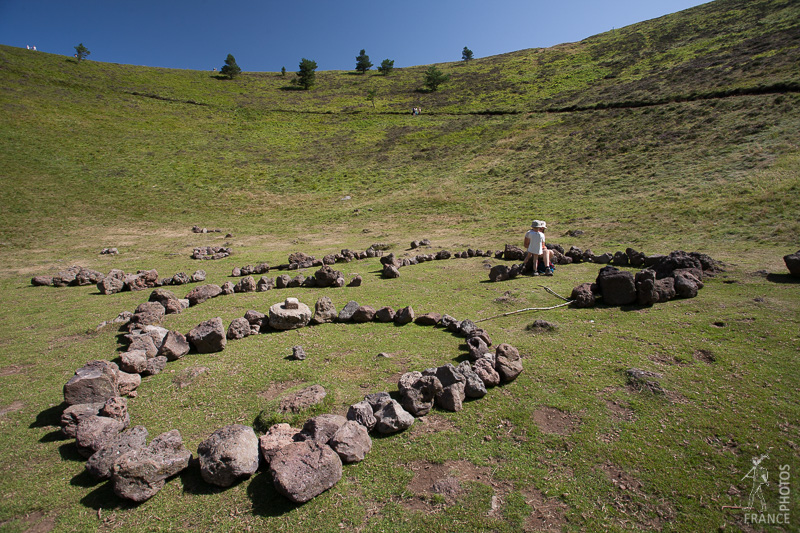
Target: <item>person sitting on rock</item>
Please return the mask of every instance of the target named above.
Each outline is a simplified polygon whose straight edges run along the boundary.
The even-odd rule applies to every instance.
[[[525,234],[524,241],[524,246],[527,252],[523,264],[523,270],[524,272],[529,262],[533,257],[533,275],[539,275],[538,268],[539,259],[546,247],[544,241],[544,234],[539,231],[540,226],[545,223],[539,220],[534,220],[529,231]]]

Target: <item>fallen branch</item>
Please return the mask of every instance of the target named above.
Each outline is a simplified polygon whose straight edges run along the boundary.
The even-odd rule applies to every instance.
[[[533,307],[509,312],[475,321],[475,323],[486,321],[492,319],[511,315],[529,311],[539,311],[550,310],[566,306],[572,303],[572,300],[567,300],[565,303],[550,307],[538,308]]]
[[[567,302],[571,302],[573,300],[570,300],[558,294],[548,287],[543,285],[540,285],[540,287],[544,288],[546,291],[562,300]]]

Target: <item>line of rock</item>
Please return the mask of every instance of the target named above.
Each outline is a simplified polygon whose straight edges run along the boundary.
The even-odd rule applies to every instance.
[[[111,361],[89,361],[64,386],[64,401],[68,405],[61,417],[62,433],[76,439],[77,451],[87,458],[86,469],[96,480],[110,479],[114,492],[120,497],[139,502],[149,499],[163,487],[167,479],[187,468],[193,454],[184,446],[178,429],[162,433],[147,444],[148,431],[142,426],[131,427],[125,395],[135,396],[142,377],[162,371],[167,361],[181,358],[193,348],[200,354],[224,349],[227,338],[239,338],[236,324],[246,320],[248,333],[264,331],[265,323],[275,330],[295,329],[312,323],[376,321],[437,326],[465,337],[470,358],[459,364],[405,373],[398,382],[400,401],[392,399],[388,392],[372,394],[349,408],[347,417],[327,414],[309,419],[300,430],[284,424],[274,425],[259,440],[252,427],[236,424],[221,427],[197,447],[202,478],[207,482],[224,488],[256,472],[259,467],[269,468],[276,490],[294,502],[305,502],[333,486],[342,477],[342,464],[362,461],[371,448],[370,430],[385,435],[405,430],[413,424],[414,417],[425,416],[434,406],[451,411],[460,411],[466,398],[481,398],[489,387],[513,381],[523,370],[519,351],[505,343],[492,350],[490,337],[470,320],[458,321],[448,315],[430,313],[416,317],[410,305],[396,312],[387,306],[376,311],[351,301],[338,313],[328,297],[318,299],[313,318],[309,308],[292,297],[270,307],[268,316],[253,310],[231,323],[226,336],[220,317],[203,322],[186,335],[149,325],[130,331],[128,352],[122,353],[120,367]],[[151,296],[157,299],[165,294],[156,289]]]
[[[123,291],[135,291],[167,285],[180,285],[199,282],[206,280],[206,274],[204,270],[198,270],[191,276],[181,272],[167,278],[160,278],[156,269],[139,270],[135,273],[127,273],[118,269],[113,269],[107,274],[94,270],[75,265],[59,272],[54,276],[42,275],[33,277],[30,282],[34,286],[53,286],[57,287],[97,285],[99,291],[103,294],[112,294]]]

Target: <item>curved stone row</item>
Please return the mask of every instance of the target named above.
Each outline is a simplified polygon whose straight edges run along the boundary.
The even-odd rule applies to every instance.
[[[296,252],[289,255],[287,263],[271,267],[265,261],[254,266],[250,264],[240,267],[234,267],[230,277],[238,277],[256,274],[265,274],[271,270],[294,270],[306,268],[320,267],[326,265],[332,265],[336,263],[345,263],[353,261],[382,256],[386,245],[382,244],[374,244],[362,252],[353,251],[348,249],[343,249],[338,253],[325,255],[322,259],[300,252]]]
[[[450,316],[432,313],[416,316],[410,305],[395,312],[390,306],[374,311],[351,300],[339,313],[326,296],[317,301],[313,315],[308,307],[292,297],[270,307],[269,315],[250,310],[242,319],[234,319],[226,334],[219,316],[201,323],[185,335],[149,324],[130,333],[131,346],[120,356],[120,366],[110,361],[89,361],[64,386],[64,401],[68,405],[61,417],[62,433],[76,439],[77,450],[87,459],[86,470],[97,480],[110,479],[116,495],[137,502],[148,500],[163,487],[167,479],[188,467],[192,454],[184,445],[178,429],[158,435],[147,445],[148,430],[141,426],[131,427],[125,396],[135,397],[142,377],[162,371],[168,361],[184,357],[192,348],[199,353],[224,350],[227,339],[242,338],[231,334],[244,319],[250,333],[264,331],[265,323],[272,329],[290,329],[329,322],[362,322],[370,319],[402,325],[410,323],[440,327],[466,338],[469,356],[456,367],[451,364],[404,374],[398,383],[400,401],[394,400],[388,392],[371,394],[349,408],[347,416],[327,414],[310,418],[301,429],[282,424],[273,426],[259,439],[252,427],[234,424],[218,429],[198,446],[198,457],[203,480],[224,488],[256,472],[259,467],[269,468],[277,491],[295,503],[305,502],[333,486],[342,477],[342,464],[362,461],[372,446],[369,433],[391,434],[411,427],[415,417],[424,416],[435,406],[448,411],[460,411],[466,398],[483,398],[488,388],[513,381],[523,370],[519,351],[505,343],[490,351],[492,343],[487,333],[469,320],[459,321]]]
[[[112,269],[107,275],[98,271],[81,267],[76,265],[59,272],[54,276],[41,275],[32,278],[30,283],[34,286],[56,286],[54,287],[96,285],[101,294],[112,294],[124,291],[136,291],[151,288],[170,285],[180,285],[199,282],[206,280],[206,274],[204,270],[198,270],[191,276],[181,272],[167,278],[160,278],[156,269],[138,270],[135,274],[116,269]]]
[[[649,267],[634,274],[629,271],[624,271],[612,266],[602,267],[594,283],[584,283],[574,288],[570,297],[573,306],[582,308],[593,307],[600,298],[605,305],[617,306],[630,305],[648,306],[678,298],[694,298],[704,286],[703,280],[705,276],[713,275],[718,269],[717,262],[706,255],[676,251],[666,256],[658,256],[654,261],[648,261]]]
[[[198,260],[215,260],[222,259],[231,255],[233,250],[229,247],[211,246],[195,247],[191,256],[191,259]]]

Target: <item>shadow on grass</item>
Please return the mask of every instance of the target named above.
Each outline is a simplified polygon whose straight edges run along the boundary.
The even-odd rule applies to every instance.
[[[109,481],[99,486],[94,490],[89,493],[80,500],[81,504],[88,508],[96,510],[104,509],[105,510],[125,510],[137,507],[139,504],[119,497],[113,491],[112,483]]]
[[[247,488],[247,494],[253,504],[253,514],[264,517],[276,517],[284,515],[300,507],[303,504],[297,504],[292,502],[278,492],[275,488],[271,475],[267,472],[260,472],[253,477]]]
[[[81,462],[86,461],[86,458],[81,455],[78,451],[76,443],[73,441],[71,441],[62,445],[58,449],[58,453],[62,460],[66,461],[70,461]]]
[[[102,480],[98,480],[92,477],[90,473],[86,469],[77,474],[70,480],[70,485],[84,488],[88,488],[96,486],[102,482]]]
[[[38,413],[35,419],[28,428],[39,428],[53,426],[60,426],[61,414],[68,406],[64,401],[62,403],[48,408]]]
[[[790,274],[781,274],[771,273],[766,276],[767,280],[773,283],[782,284],[800,284],[800,277],[795,277]]]

